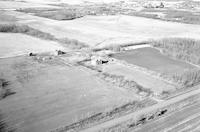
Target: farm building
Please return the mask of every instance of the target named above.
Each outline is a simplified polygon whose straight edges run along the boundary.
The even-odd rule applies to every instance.
[[[91,59],[91,64],[93,65],[97,65],[104,64],[109,62],[109,59],[105,57],[96,56],[92,56]]]

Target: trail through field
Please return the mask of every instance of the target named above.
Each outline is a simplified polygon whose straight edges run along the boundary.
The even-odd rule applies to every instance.
[[[139,111],[128,114],[120,117],[103,123],[92,127],[84,130],[81,131],[83,132],[96,132],[103,129],[104,128],[108,128],[124,122],[128,120],[133,118],[134,117],[145,114],[146,113],[148,113],[152,111],[169,105],[185,99],[191,96],[196,95],[200,93],[200,89],[199,88],[195,90],[182,95],[176,97],[165,101],[166,102],[159,102],[159,103],[149,107],[143,109]],[[190,110],[190,112],[188,112],[189,115],[191,111],[192,113],[193,112],[194,115],[195,111],[195,110],[194,109],[194,108],[198,108],[196,112],[198,111],[199,113],[199,108],[200,104],[197,105],[196,104],[193,109],[191,108]],[[143,129],[146,130],[150,130],[148,129]],[[175,117],[173,116],[172,116],[173,118]],[[194,110],[194,111],[192,111],[191,110]],[[154,125],[157,126],[159,125]],[[143,132],[145,131],[140,131]]]

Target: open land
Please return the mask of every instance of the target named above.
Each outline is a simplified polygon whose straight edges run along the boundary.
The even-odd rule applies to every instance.
[[[169,132],[184,131],[200,131],[199,124],[200,120],[199,113],[200,106],[199,102],[200,92],[199,86],[200,82],[200,70],[199,45],[200,29],[199,8],[200,2],[191,0],[167,0],[163,1],[155,0],[150,1],[128,0],[121,1],[116,0],[24,0],[0,0],[0,131],[27,132],[60,132],[75,131],[94,132],[98,131],[103,132],[137,131],[135,132],[152,131],[165,131]]]

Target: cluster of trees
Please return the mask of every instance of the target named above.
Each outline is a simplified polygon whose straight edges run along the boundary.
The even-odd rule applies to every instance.
[[[174,58],[190,62],[194,64],[200,65],[200,41],[195,40],[191,39],[181,38],[166,38],[161,40],[152,42],[152,44],[153,46],[161,49],[164,54]]]
[[[186,87],[190,87],[196,85],[200,83],[200,70],[190,70],[192,71],[188,71],[181,73],[183,74],[173,74],[172,76],[173,80]]]

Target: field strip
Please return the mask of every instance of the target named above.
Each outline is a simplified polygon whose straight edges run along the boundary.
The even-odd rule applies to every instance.
[[[176,102],[183,100],[193,95],[196,95],[200,93],[200,89],[198,89],[190,92],[176,97],[165,101],[166,102],[157,102],[159,103],[152,106],[145,108],[139,111],[134,112],[120,117],[103,123],[87,129],[81,131],[84,132],[95,132],[105,128],[109,128],[110,127],[124,122],[131,119],[136,116],[151,112],[152,111],[156,109],[158,109],[175,103]]]

